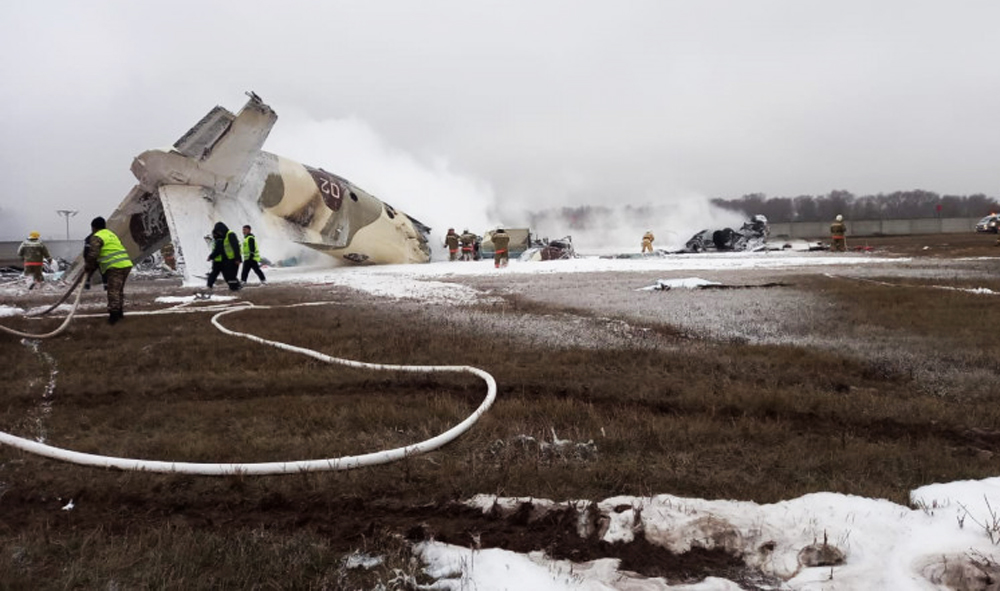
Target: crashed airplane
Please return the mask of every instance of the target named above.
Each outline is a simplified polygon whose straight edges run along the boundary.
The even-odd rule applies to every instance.
[[[798,238],[793,238],[783,235],[773,238],[768,220],[764,215],[757,214],[743,224],[739,230],[728,228],[717,230],[704,230],[694,235],[678,253],[696,253],[708,251],[754,252],[765,251],[805,251],[828,250],[829,246],[819,242],[811,242]]]
[[[169,149],[147,150],[135,158],[130,169],[139,181],[109,218],[107,227],[118,234],[133,260],[144,259],[171,241],[185,264],[186,281],[202,271],[195,267],[209,254],[203,238],[219,220],[236,230],[249,223],[266,248],[286,254],[305,247],[351,264],[424,263],[430,260],[428,240],[430,228],[362,190],[340,176],[260,150],[278,115],[254,93],[248,92],[249,100],[236,116],[222,107],[215,107]]]
[[[681,252],[692,252],[696,253],[710,250],[727,251],[756,251],[768,249],[767,241],[770,231],[767,218],[763,215],[757,214],[737,231],[729,228],[714,231],[706,230],[696,233],[685,245],[685,249]]]

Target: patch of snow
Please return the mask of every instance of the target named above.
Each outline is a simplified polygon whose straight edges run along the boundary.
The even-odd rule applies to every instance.
[[[195,301],[204,301],[204,298],[200,298],[194,294],[189,296],[158,296],[154,301],[158,303],[165,303],[184,304],[191,303]],[[229,301],[237,299],[235,296],[228,296],[212,295],[211,300],[215,302],[225,301]]]
[[[773,504],[684,498],[668,495],[649,497],[614,497],[592,505],[478,495],[467,503],[487,513],[497,507],[511,512],[523,502],[533,502],[538,513],[561,507],[591,507],[609,526],[601,539],[610,543],[626,543],[639,537],[678,554],[696,547],[706,549],[721,548],[744,557],[747,566],[785,581],[784,589],[822,589],[826,590],[889,589],[911,591],[942,588],[941,583],[956,580],[964,569],[973,574],[994,556],[996,546],[983,526],[995,528],[1000,501],[1000,478],[927,485],[910,493],[917,510],[885,500],[830,493],[816,493]],[[474,588],[480,591],[507,589],[511,581],[519,581],[518,588],[543,591],[569,589],[740,589],[734,582],[712,577],[694,585],[668,586],[663,579],[646,579],[642,586],[627,573],[617,571],[617,560],[602,559],[580,565],[546,558],[540,553],[518,554],[502,550],[475,550],[429,541],[418,546],[417,553],[427,564],[426,572],[445,589]],[[846,557],[842,565],[810,566],[805,559],[804,549],[827,543]]]
[[[723,285],[719,282],[711,281],[695,277],[690,278],[670,279],[658,279],[656,284],[638,289],[636,291],[666,290],[678,288],[692,289],[707,285]]]
[[[22,315],[26,312],[19,307],[6,305],[0,305],[0,317],[10,317]]]

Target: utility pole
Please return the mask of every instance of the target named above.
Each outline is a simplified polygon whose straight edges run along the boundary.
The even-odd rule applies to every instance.
[[[66,218],[66,241],[70,240],[69,231],[69,218],[74,216],[79,212],[75,210],[57,210],[57,214]]]

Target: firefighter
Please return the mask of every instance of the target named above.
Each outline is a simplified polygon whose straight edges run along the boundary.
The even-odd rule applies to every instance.
[[[453,228],[449,228],[445,238],[445,245],[448,249],[449,253],[449,260],[454,261],[458,259],[459,253],[459,246],[460,238]]]
[[[838,214],[830,227],[831,237],[831,251],[838,252],[846,252],[846,240],[845,236],[847,230],[846,226],[843,222],[843,216]]]
[[[133,264],[118,236],[106,228],[106,220],[100,216],[93,219],[91,223],[92,232],[88,246],[85,250],[85,259],[84,276],[89,278],[98,267],[106,283],[109,317],[108,322],[114,324],[123,318],[124,297],[123,290],[128,276],[132,270]]]
[[[460,237],[461,249],[461,260],[465,261],[469,261],[473,260],[476,236],[467,229],[464,229]]]
[[[212,232],[212,240],[213,248],[207,259],[212,262],[212,268],[207,278],[207,286],[210,290],[221,272],[231,291],[237,291],[241,287],[237,276],[239,265],[241,261],[241,248],[238,238],[223,222],[216,222]]]
[[[258,242],[253,234],[249,225],[242,226],[242,233],[244,237],[242,244],[242,249],[243,263],[241,275],[241,283],[246,283],[250,270],[253,270],[262,285],[266,285],[265,276],[260,268],[259,263],[261,259]]]
[[[495,268],[505,267],[508,265],[510,236],[505,232],[503,228],[498,228],[492,235],[492,241],[494,248],[494,258]]]
[[[172,243],[167,243],[160,249],[160,253],[163,258],[164,264],[172,271],[176,271],[176,262],[175,249]]]
[[[32,231],[27,238],[19,246],[17,252],[17,256],[23,260],[24,277],[31,279],[29,290],[41,285],[44,281],[43,272],[43,263],[47,260],[51,265],[52,259],[46,246],[40,239],[40,233],[36,231]]]
[[[648,229],[642,238],[642,254],[645,254],[647,251],[652,254],[653,250],[652,245],[655,239],[654,234],[650,231]]]

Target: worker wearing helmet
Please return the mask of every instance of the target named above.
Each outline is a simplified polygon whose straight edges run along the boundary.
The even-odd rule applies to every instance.
[[[843,216],[838,214],[835,219],[830,228],[831,236],[831,251],[838,252],[846,252],[846,234],[847,228],[843,221]]]
[[[509,250],[510,236],[505,232],[503,228],[499,228],[492,233],[491,241],[494,247],[494,258],[495,268],[506,267],[509,261]]]
[[[476,235],[472,233],[467,229],[464,229],[460,237],[461,249],[461,260],[466,261],[472,261],[474,257],[475,244],[476,240]]]
[[[133,266],[131,259],[118,236],[106,228],[106,220],[100,216],[93,219],[91,223],[91,233],[85,253],[84,277],[89,278],[98,268],[105,281],[105,288],[107,292],[109,323],[114,324],[123,318],[124,295],[123,294],[124,286]]]
[[[654,235],[651,231],[647,230],[647,232],[643,235],[642,240],[642,254],[645,254],[647,252],[652,253],[653,249],[652,245],[655,239]]]
[[[459,254],[459,246],[460,238],[453,228],[449,228],[445,238],[445,245],[449,252],[449,261],[457,261]]]
[[[44,279],[42,271],[44,261],[48,260],[51,264],[52,259],[46,246],[40,239],[40,234],[36,231],[32,231],[27,238],[20,245],[17,252],[17,256],[23,260],[24,277],[31,279],[29,289],[33,289],[43,283]]]

